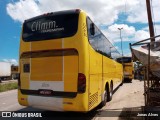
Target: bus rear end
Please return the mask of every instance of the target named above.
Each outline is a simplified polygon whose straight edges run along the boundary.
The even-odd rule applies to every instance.
[[[122,57],[117,59],[118,62],[123,64],[124,78],[130,80],[131,82],[134,76],[134,69],[132,59],[131,57]]]
[[[131,63],[124,63],[124,76],[125,78],[130,80],[131,82],[134,77],[133,66],[133,62],[129,62]]]
[[[30,106],[34,107],[48,110],[61,111],[85,111],[89,108],[81,101],[87,101],[87,95],[85,96],[84,94],[86,90],[86,77],[84,71],[79,69],[79,61],[84,61],[84,59],[80,57],[84,51],[80,50],[83,45],[78,42],[82,39],[81,36],[81,32],[79,29],[80,26],[79,23],[81,21],[80,16],[80,10],[73,10],[69,11],[65,11],[46,14],[24,21],[21,40],[20,47],[20,75],[18,95],[18,99],[20,104],[26,106]]]

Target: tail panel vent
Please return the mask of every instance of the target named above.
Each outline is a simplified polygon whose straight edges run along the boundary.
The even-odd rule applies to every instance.
[[[91,109],[94,105],[94,104],[98,102],[98,92],[95,93],[89,97],[89,109]]]

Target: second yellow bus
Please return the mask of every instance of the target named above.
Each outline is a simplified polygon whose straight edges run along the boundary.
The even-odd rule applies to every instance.
[[[124,57],[117,58],[117,61],[122,64],[123,64],[124,78],[125,79],[129,80],[131,82],[134,77],[134,65],[131,57],[124,56]]]

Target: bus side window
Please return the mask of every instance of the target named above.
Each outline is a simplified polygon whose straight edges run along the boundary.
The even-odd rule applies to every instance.
[[[91,26],[95,25],[93,23],[89,18],[88,16],[87,18],[87,23],[88,33],[88,37],[90,45],[92,46],[94,50],[97,50],[96,42],[94,38],[95,33],[95,29],[94,32],[94,36],[91,32]]]
[[[93,23],[90,24],[90,30],[89,28],[91,35],[95,35],[95,28]]]
[[[111,53],[111,49],[112,47],[110,46],[113,46],[109,41],[104,35],[98,28],[90,19],[91,18],[87,17],[87,21],[88,35],[89,42],[93,49],[103,55],[107,57],[112,59]]]

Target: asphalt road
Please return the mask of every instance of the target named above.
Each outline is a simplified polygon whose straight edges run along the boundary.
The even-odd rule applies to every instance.
[[[56,117],[52,118],[54,120],[60,119],[67,120],[72,120],[70,119],[77,120],[121,120],[126,120],[129,118],[122,118],[117,116],[122,115],[128,111],[137,111],[135,110],[141,111],[142,107],[143,105],[144,107],[144,98],[143,94],[144,92],[143,81],[135,80],[133,80],[132,83],[125,83],[117,89],[113,95],[112,101],[108,102],[104,107],[100,109],[96,109],[86,114],[85,113],[63,112],[51,112],[52,115]],[[25,107],[18,104],[17,97],[17,90],[13,90],[9,91],[0,93],[0,111],[41,111],[42,113],[46,113],[47,111],[42,110],[29,107]],[[0,119],[10,120],[17,119],[17,118],[1,118],[0,116]],[[136,118],[136,120],[141,120],[141,118]],[[26,118],[27,119],[32,119],[32,120],[36,118]],[[71,118],[67,116],[69,116],[74,116]],[[22,119],[23,118],[19,118],[18,119]],[[58,117],[60,116],[61,118]],[[1,117],[1,113],[0,115]]]
[[[17,94],[17,90],[13,90],[9,91],[0,93],[0,111],[16,111],[24,108],[24,107],[18,104]]]

